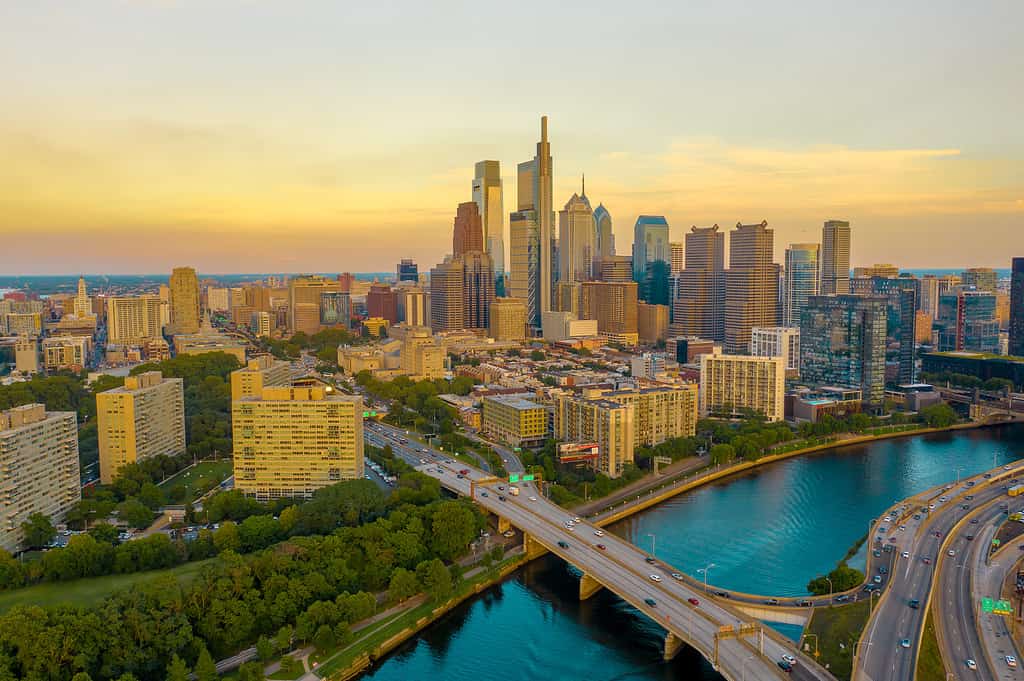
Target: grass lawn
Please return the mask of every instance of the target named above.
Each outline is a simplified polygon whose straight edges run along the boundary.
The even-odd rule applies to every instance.
[[[851,678],[854,646],[867,622],[870,612],[870,600],[861,600],[855,603],[816,609],[806,631],[817,636],[820,655],[818,662],[829,669],[840,681],[847,681]],[[814,650],[813,638],[807,638],[805,643],[810,645],[811,655]]]
[[[917,663],[917,668],[915,677],[916,681],[943,681],[947,680],[946,671],[941,656],[937,640],[932,612],[930,611],[927,618],[923,635]]]
[[[211,479],[214,484],[218,484],[232,474],[232,459],[225,459],[218,461],[206,461],[200,462],[196,465],[183,470],[161,483],[160,486],[168,490],[180,484],[186,488],[187,493],[185,498],[191,500],[198,498],[204,491],[213,485],[207,484]]]
[[[175,575],[181,583],[186,584],[192,581],[200,571],[209,561],[198,561],[163,570],[156,570],[123,575],[113,575],[82,579],[66,582],[46,583],[10,591],[0,592],[0,613],[18,605],[53,606],[64,603],[87,606],[96,604],[115,591],[126,588],[140,582],[166,575]]]

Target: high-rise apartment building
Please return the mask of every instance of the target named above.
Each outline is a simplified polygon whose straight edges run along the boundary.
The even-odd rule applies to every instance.
[[[996,293],[998,286],[998,275],[994,269],[985,267],[967,268],[962,272],[961,277],[962,284],[966,286],[972,286],[977,290],[985,292]]]
[[[62,522],[68,510],[81,499],[77,418],[75,412],[46,412],[43,404],[29,404],[0,412],[0,549],[11,552],[22,549],[23,536],[21,525],[34,513],[44,514],[55,525]]]
[[[452,252],[454,256],[460,256],[470,252],[484,252],[484,240],[481,216],[477,204],[471,201],[460,203],[457,208],[457,213],[454,219],[453,240],[453,248]]]
[[[200,290],[196,271],[190,267],[173,268],[169,281],[170,326],[169,333],[173,335],[182,334],[193,334],[198,332],[200,324]]]
[[[1012,259],[1011,272],[1009,324],[1009,332],[1008,355],[1024,358],[1024,257],[1016,257]]]
[[[510,295],[527,300],[531,326],[540,327],[542,313],[551,309],[551,302],[554,243],[554,214],[552,198],[552,161],[547,131],[547,116],[541,118],[541,136],[534,159],[517,165],[517,211],[510,215],[511,274],[509,282]]]
[[[750,354],[755,356],[782,357],[785,361],[787,371],[798,371],[800,364],[800,343],[799,328],[791,327],[753,327],[751,335]]]
[[[164,378],[160,371],[152,371],[125,378],[124,386],[96,394],[100,474],[101,483],[106,484],[113,482],[122,466],[158,455],[176,456],[186,451],[183,396],[183,381],[179,378]]]
[[[726,274],[724,342],[726,352],[737,354],[749,352],[751,329],[756,326],[777,326],[779,317],[779,268],[773,261],[773,230],[768,228],[766,220],[758,224],[738,224],[730,236],[730,266]]]
[[[615,251],[614,236],[612,230],[612,218],[609,212],[602,204],[601,204],[594,210],[595,236],[594,242],[595,246],[595,257],[602,259],[606,259],[615,255]]]
[[[405,286],[396,290],[399,322],[412,326],[427,326],[425,306],[425,293],[422,288]]]
[[[918,310],[928,314],[932,319],[937,318],[940,281],[935,275],[926,274],[920,278],[919,283],[920,294],[918,298]]]
[[[722,355],[715,349],[712,353],[700,355],[700,414],[705,415],[739,416],[750,410],[762,414],[768,421],[781,421],[785,414],[784,396],[785,378],[785,360],[781,357],[759,357],[743,355]]]
[[[635,345],[639,342],[637,317],[638,305],[638,285],[634,282],[584,282],[581,286],[580,319],[598,320],[598,333],[613,342],[629,345]]]
[[[811,296],[803,316],[800,329],[801,361],[800,367],[802,380],[816,386],[836,386],[860,389],[864,400],[871,405],[880,406],[884,400],[887,311],[887,299],[879,296],[835,295],[823,296]]]
[[[246,366],[231,373],[230,377],[232,400],[261,395],[264,387],[281,386],[286,386],[290,384],[291,376],[290,364],[286,361],[276,360],[272,355],[261,355],[248,360]]]
[[[506,298],[500,297],[494,299],[490,307],[490,336],[499,341],[524,341],[526,337],[527,319],[527,310],[525,301],[515,298]]]
[[[998,353],[999,345],[999,324],[996,318],[996,297],[994,293],[968,289],[961,287],[940,296],[938,317],[934,323],[938,351],[970,351],[992,353]]]
[[[360,396],[338,395],[329,387],[265,387],[260,396],[247,396],[232,402],[232,418],[235,488],[261,501],[283,498],[310,498],[317,490],[345,480],[360,479],[364,472],[363,441],[363,402]]]
[[[369,317],[376,317],[386,319],[391,325],[399,322],[397,294],[388,284],[373,284],[367,294],[366,301],[367,313]]]
[[[664,216],[650,215],[640,215],[637,219],[634,228],[633,259],[633,277],[636,282],[644,282],[650,263],[661,261],[668,264],[671,259],[669,240],[669,226]]]
[[[724,336],[725,275],[724,270],[725,236],[717,224],[706,228],[692,227],[690,232],[685,235],[685,266],[679,276],[677,297],[675,303],[672,328],[674,334],[722,340]]]
[[[288,329],[293,333],[301,331],[309,335],[317,333],[320,329],[321,294],[342,291],[339,282],[330,280],[318,275],[296,276],[290,280],[288,291]]]
[[[141,344],[149,340],[162,338],[161,309],[161,300],[158,296],[146,295],[137,297],[107,297],[107,327],[108,343],[130,345]]]
[[[849,284],[850,272],[850,223],[846,221],[831,220],[825,222],[823,228],[821,255],[821,282],[819,286],[820,295],[841,294],[846,294],[850,292]]]
[[[584,191],[582,195],[574,194],[558,214],[559,230],[559,281],[580,282],[592,279],[596,249],[594,240],[596,231],[593,212]]]
[[[402,259],[397,267],[397,280],[400,285],[403,282],[410,282],[415,285],[419,280],[418,268],[417,264],[411,259]]]
[[[481,404],[481,427],[482,431],[513,447],[530,446],[540,446],[548,436],[548,414],[544,406],[518,395],[485,396]]]
[[[639,302],[637,307],[638,333],[640,343],[654,344],[666,338],[668,333],[669,317],[669,306]]]
[[[819,259],[820,245],[815,243],[798,243],[790,245],[785,254],[782,321],[785,326],[798,327],[808,298],[813,295],[818,295],[819,277]]]
[[[626,464],[633,463],[635,450],[634,405],[620,403],[605,399],[563,394],[556,396],[554,414],[554,438],[565,442],[586,444],[593,443],[598,444],[598,456],[595,466],[599,472],[613,478],[620,476]]]
[[[628,282],[632,281],[632,260],[630,256],[625,256],[609,255],[600,259],[598,266],[598,277],[601,281],[612,282]]]
[[[459,330],[465,328],[463,312],[463,288],[464,266],[462,260],[449,256],[441,263],[432,268],[430,274],[430,285],[431,327],[435,332]]]
[[[207,307],[210,311],[217,312],[225,312],[230,310],[230,291],[228,288],[211,286],[206,289],[207,303]]]
[[[698,388],[697,384],[672,385],[656,383],[643,385],[643,387],[600,391],[601,398],[625,405],[632,405],[634,409],[634,443],[637,447],[642,446],[651,447],[670,439],[693,436],[696,432],[696,424],[698,416]]]
[[[252,312],[250,318],[249,327],[254,336],[258,338],[269,338],[274,326],[274,322],[272,314],[268,312]]]
[[[486,252],[491,256],[496,276],[503,276],[505,271],[504,259],[503,194],[499,160],[485,160],[475,163],[475,174],[472,186],[472,197],[478,208],[482,221],[483,241]]]
[[[92,304],[87,293],[86,283],[83,276],[78,279],[77,293],[74,302],[73,312],[75,316],[81,319],[94,316],[92,309]]]
[[[685,251],[683,242],[670,242],[670,272],[672,276],[677,276],[682,272],[685,267]]]

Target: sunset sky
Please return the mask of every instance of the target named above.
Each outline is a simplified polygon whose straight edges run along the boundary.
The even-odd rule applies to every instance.
[[[786,243],[818,240],[824,219],[851,220],[854,265],[889,261],[905,267],[1005,266],[1024,251],[1024,1],[719,2],[385,2],[241,0],[32,0],[0,3],[0,274],[162,272],[186,263],[204,272],[387,271],[402,257],[413,257],[427,270],[449,250],[456,203],[469,200],[474,161],[500,159],[505,183],[505,213],[515,208],[514,165],[533,156],[541,114],[549,115],[557,207],[566,202],[586,172],[588,197],[611,210],[619,254],[628,254],[637,213],[665,214],[678,241],[690,225],[769,221],[780,262]]]

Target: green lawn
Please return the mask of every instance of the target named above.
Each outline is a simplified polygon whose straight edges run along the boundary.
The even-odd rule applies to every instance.
[[[218,461],[205,461],[181,471],[160,484],[164,489],[168,490],[179,484],[184,485],[187,491],[186,499],[194,500],[200,496],[203,492],[212,487],[209,483],[218,484],[232,474],[232,460],[226,459]]]
[[[187,584],[193,580],[199,572],[209,561],[200,561],[181,565],[174,568],[121,575],[113,575],[76,580],[68,582],[46,583],[9,591],[0,592],[0,613],[18,605],[53,606],[64,603],[88,606],[98,603],[107,596],[116,591],[150,579],[165,575],[175,575],[181,583]]]
[[[918,681],[945,681],[947,678],[936,636],[932,613],[930,610],[926,623],[922,638],[917,664],[917,672],[914,678]]]
[[[820,655],[818,662],[823,665],[828,665],[829,670],[841,681],[848,681],[851,677],[854,646],[868,620],[870,604],[869,600],[861,600],[855,603],[816,609],[806,631],[817,636]],[[810,646],[811,655],[814,651],[814,637],[808,637],[804,642]]]

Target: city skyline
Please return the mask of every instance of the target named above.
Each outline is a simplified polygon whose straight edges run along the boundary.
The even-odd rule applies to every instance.
[[[611,212],[620,253],[638,214],[666,215],[675,242],[692,226],[767,220],[776,231],[774,262],[782,262],[786,244],[815,241],[824,220],[849,220],[855,232],[851,263],[887,262],[896,251],[904,267],[955,267],[970,264],[1006,267],[998,245],[1013,238],[1024,213],[1024,184],[1017,169],[1024,154],[1020,93],[1010,86],[1024,54],[1011,37],[1024,9],[1002,2],[986,13],[914,3],[887,10],[885,20],[854,9],[816,8],[797,3],[735,18],[727,8],[595,8],[589,15],[555,7],[544,24],[529,24],[542,35],[569,20],[603,38],[581,53],[554,44],[541,69],[536,56],[523,57],[533,78],[498,77],[488,64],[465,64],[464,51],[487,46],[493,53],[514,46],[527,11],[482,36],[461,30],[459,43],[410,54],[434,27],[441,36],[496,17],[416,9],[315,7],[300,21],[283,5],[255,7],[240,24],[228,6],[108,2],[89,7],[5,6],[0,17],[11,30],[0,53],[11,66],[0,78],[8,103],[0,119],[0,149],[10,161],[0,173],[0,232],[5,238],[0,270],[20,274],[76,273],[87,260],[98,273],[156,272],[187,262],[201,271],[389,271],[397,255],[430,264],[443,256],[452,206],[470,199],[475,164],[485,158],[500,161],[506,208],[512,205],[516,166],[535,139],[537,117],[550,116],[554,206],[565,205],[586,172],[589,196]],[[305,27],[304,43],[264,49],[276,26]],[[135,252],[129,263],[111,245],[140,234],[162,246]],[[564,89],[564,71],[573,71],[578,86],[605,93],[598,108]],[[740,50],[705,64],[704,51],[727,42],[759,53],[756,61]],[[871,45],[871,50],[834,49],[825,27],[843,23],[846,45]],[[668,51],[657,45],[675,30],[689,37]],[[762,106],[717,108],[712,102],[739,98]],[[441,98],[469,81],[480,83],[477,91]],[[949,33],[965,36],[955,45],[932,38]],[[228,267],[245,244],[246,266]],[[984,230],[987,239],[961,239],[966,230]],[[508,98],[509,89],[530,91],[530,97]]]

